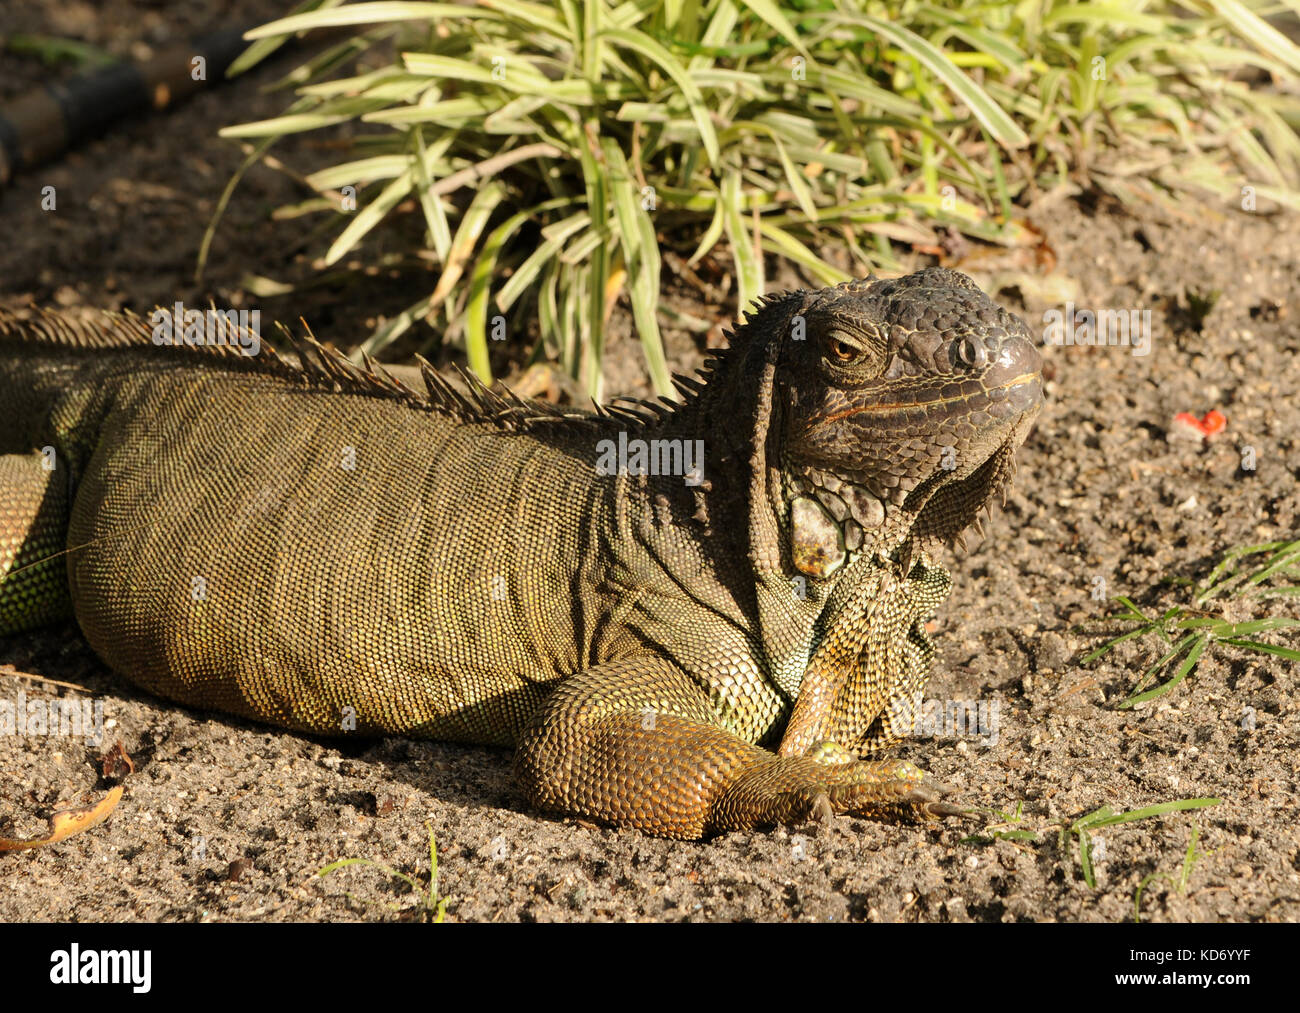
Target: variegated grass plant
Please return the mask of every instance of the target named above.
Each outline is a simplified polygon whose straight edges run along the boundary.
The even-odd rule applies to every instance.
[[[422,320],[441,338],[463,342],[473,371],[490,380],[489,341],[494,330],[538,335],[537,353],[557,360],[598,398],[606,321],[619,298],[627,297],[653,384],[670,391],[658,315],[664,250],[682,250],[685,271],[726,252],[718,276],[738,312],[765,290],[765,255],[790,258],[817,284],[896,266],[891,243],[935,243],[946,228],[998,244],[1023,241],[1016,205],[1050,188],[1096,185],[1127,201],[1172,198],[1189,188],[1238,204],[1245,185],[1254,199],[1300,205],[1300,49],[1264,17],[1293,18],[1300,0],[930,2],[854,0],[600,0],[354,3],[309,0],[292,15],[257,29],[237,73],[298,32],[352,25],[356,29],[278,82],[297,96],[282,116],[224,130],[248,145],[247,169],[282,136],[357,121],[371,126],[353,138],[353,157],[299,178],[311,195],[279,215],[320,215],[321,271],[351,263],[417,272],[420,297],[372,333],[362,347],[373,354]],[[423,244],[391,238],[398,208],[423,216]],[[275,282],[253,276],[254,292],[276,291]]]

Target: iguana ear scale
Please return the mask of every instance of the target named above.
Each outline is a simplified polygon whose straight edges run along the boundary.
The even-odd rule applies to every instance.
[[[798,497],[790,505],[791,556],[795,568],[805,575],[817,578],[829,577],[839,570],[847,557],[845,542],[841,527],[816,500],[808,497]]]

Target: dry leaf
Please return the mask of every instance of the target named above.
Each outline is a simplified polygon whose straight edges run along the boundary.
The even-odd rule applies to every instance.
[[[99,824],[115,809],[123,794],[124,788],[119,785],[94,806],[58,810],[49,817],[50,834],[44,838],[24,841],[0,838],[0,852],[22,850],[42,847],[56,843]]]

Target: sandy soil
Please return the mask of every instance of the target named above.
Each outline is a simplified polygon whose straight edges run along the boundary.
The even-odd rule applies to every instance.
[[[1293,664],[1229,648],[1210,652],[1183,686],[1143,708],[1116,709],[1158,647],[1133,641],[1093,666],[1079,661],[1100,639],[1079,625],[1115,608],[1092,597],[1097,582],[1156,611],[1186,597],[1164,577],[1203,578],[1225,548],[1296,535],[1300,445],[1300,246],[1294,218],[1199,206],[1127,211],[1101,197],[1041,201],[1027,216],[1044,236],[1037,250],[967,254],[953,262],[1040,328],[1044,312],[1067,301],[1094,308],[1150,310],[1153,344],[1147,356],[1126,348],[1046,347],[1049,403],[1021,454],[1018,487],[980,540],[950,558],[956,590],[934,626],[940,653],[930,695],[998,704],[999,740],[947,736],[919,740],[902,751],[986,812],[965,821],[902,827],[857,820],[684,844],[532,815],[512,784],[506,752],[399,740],[367,743],[320,741],[171,705],[128,687],[99,664],[74,627],[0,639],[0,697],[74,695],[42,680],[74,682],[104,704],[110,742],[120,740],[138,767],[110,821],[54,847],[0,857],[0,920],[331,920],[417,917],[415,895],[376,870],[354,867],[321,880],[315,872],[340,857],[371,858],[418,877],[428,876],[428,822],[439,845],[440,887],[450,920],[1131,920],[1139,885],[1143,921],[1300,919],[1300,833],[1294,820],[1300,733]],[[236,195],[202,283],[192,280],[196,247],[217,196],[241,156],[215,129],[277,112],[282,100],[256,91],[286,69],[284,63],[195,101],[168,117],[137,121],[0,191],[0,302],[145,308],[161,302],[248,304],[242,273],[304,278],[309,260],[300,222],[268,222],[270,208],[301,195],[283,176],[256,169]],[[50,811],[104,795],[100,749],[71,738],[0,737],[0,836],[38,836]],[[157,44],[214,26],[220,6],[255,20],[278,10],[271,0],[159,7],[141,0],[112,0],[96,6],[62,0],[40,5],[4,3],[3,29],[75,36],[124,54],[136,38]],[[346,347],[427,288],[427,277],[369,278],[259,304],[269,316],[307,317],[318,334]],[[1094,846],[1096,889],[1083,880],[1076,846],[1061,847],[1059,828],[1104,805],[1120,810],[1213,795],[1219,806],[1107,828]],[[608,390],[646,390],[624,315],[614,329]],[[1207,444],[1175,438],[1174,415],[1213,409],[1227,416],[1227,431]],[[3,56],[0,100],[43,79],[38,63]],[[310,137],[279,154],[304,169],[337,154]],[[679,368],[700,361],[697,340],[670,331],[668,348]],[[695,314],[722,324],[727,310],[692,299],[688,286],[674,295]],[[1198,328],[1188,292],[1222,293]],[[1234,619],[1285,612],[1277,603],[1232,606]],[[1176,884],[1194,827],[1199,851],[1183,889]],[[58,187],[58,212],[39,209],[44,185]],[[1240,467],[1249,446],[1258,467]]]

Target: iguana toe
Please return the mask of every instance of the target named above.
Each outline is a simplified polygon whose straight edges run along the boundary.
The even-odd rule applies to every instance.
[[[919,811],[930,817],[936,818],[968,816],[969,814],[967,810],[953,804],[941,801],[932,801],[919,806]]]

